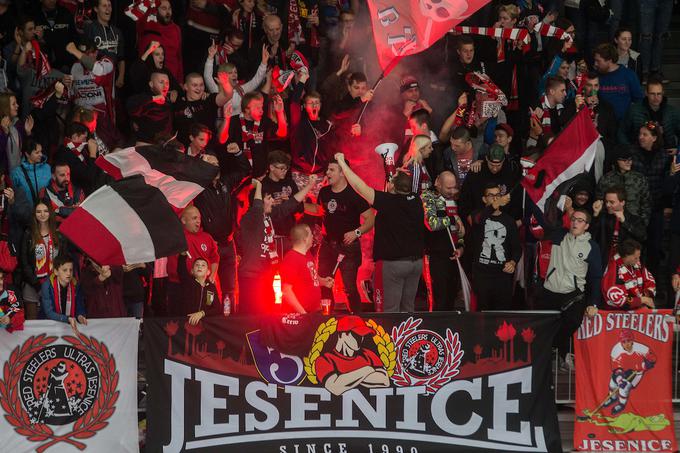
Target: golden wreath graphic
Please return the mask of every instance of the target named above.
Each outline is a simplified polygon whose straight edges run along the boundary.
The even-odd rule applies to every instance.
[[[44,423],[34,423],[20,401],[19,381],[23,368],[34,354],[54,343],[58,337],[42,335],[31,337],[13,350],[8,361],[4,365],[3,374],[0,380],[0,405],[4,411],[6,420],[14,427],[16,432],[33,442],[46,442],[36,448],[37,453],[42,453],[48,449],[63,442],[82,450],[87,446],[77,440],[90,438],[108,425],[108,419],[113,415],[119,395],[118,386],[119,374],[116,370],[116,363],[105,344],[93,338],[80,334],[76,337],[70,336],[62,337],[67,343],[89,355],[97,365],[100,373],[100,387],[97,399],[90,409],[74,422],[71,432],[57,436],[49,425]]]
[[[303,358],[305,372],[309,381],[313,384],[318,384],[315,368],[315,363],[322,353],[325,344],[332,334],[336,332],[338,321],[334,316],[318,326],[309,355]],[[377,349],[380,358],[389,376],[391,377],[396,366],[396,353],[394,344],[391,339],[382,326],[378,325],[374,320],[370,319],[365,322],[367,326],[373,329],[377,333],[372,338]]]

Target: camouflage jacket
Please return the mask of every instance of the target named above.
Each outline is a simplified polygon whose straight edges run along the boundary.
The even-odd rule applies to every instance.
[[[612,170],[604,175],[600,180],[597,186],[596,199],[604,199],[605,192],[612,187],[620,186],[624,188],[626,192],[626,209],[633,214],[641,218],[646,226],[649,221],[652,205],[650,197],[649,184],[646,177],[641,173],[633,170],[626,173],[622,173],[617,170]]]

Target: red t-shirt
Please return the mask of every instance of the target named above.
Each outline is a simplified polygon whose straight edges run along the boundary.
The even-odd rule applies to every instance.
[[[187,239],[188,251],[191,257],[186,260],[187,270],[191,273],[194,260],[199,257],[208,260],[209,267],[216,263],[219,263],[219,253],[217,245],[214,239],[208,233],[201,231],[194,233],[184,230],[186,241]],[[168,272],[169,280],[175,282],[179,282],[179,278],[177,272],[177,267],[178,257],[175,255],[168,258]]]
[[[348,357],[341,354],[334,350],[322,355],[316,360],[315,365],[316,372],[319,382],[324,382],[325,378],[334,373],[343,374],[359,369],[365,366],[369,366],[377,368],[381,368],[384,366],[381,360],[373,351],[366,349],[362,349],[356,353],[355,357]]]
[[[309,252],[304,255],[294,250],[290,250],[285,256],[281,265],[281,285],[290,284],[298,300],[307,312],[311,312],[320,310],[321,293],[318,276],[312,255]]]

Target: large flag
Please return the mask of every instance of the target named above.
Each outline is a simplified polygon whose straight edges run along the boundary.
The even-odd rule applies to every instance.
[[[100,265],[118,265],[151,262],[158,258],[165,257],[187,250],[186,239],[179,219],[160,190],[147,184],[141,176],[123,179],[102,187],[90,195],[61,225],[59,229],[67,238]]]
[[[674,319],[671,310],[653,310],[643,309],[631,312],[601,310],[594,318],[585,318],[575,336],[576,370],[576,421],[574,431],[574,449],[578,451],[639,451],[676,452],[677,448],[674,426],[674,414],[672,400],[672,376],[675,371],[672,355],[674,331]]]
[[[427,49],[454,27],[477,11],[491,0],[369,0],[368,4],[371,16],[373,33],[380,65],[384,72],[390,72],[386,68],[401,57],[418,53]]]
[[[131,318],[90,320],[87,326],[79,326],[79,335],[75,336],[69,324],[47,320],[26,321],[23,330],[9,333],[0,328],[0,429],[2,435],[1,451],[18,453],[39,452],[138,452],[137,367],[139,321]]]
[[[142,175],[147,184],[158,188],[166,197],[168,202],[177,209],[184,209],[205,187],[209,185],[218,173],[218,168],[200,159],[188,156],[176,150],[151,145],[145,146],[133,147],[107,154],[98,158],[95,163],[116,180],[135,175]]]
[[[541,212],[545,212],[546,201],[561,184],[584,172],[590,171],[599,149],[603,148],[599,134],[594,125],[587,108],[583,108],[550,145],[532,168],[528,169],[527,173],[521,182],[531,200],[537,205]]]
[[[227,318],[210,316],[193,326],[184,318],[153,318],[144,320],[144,344],[148,390],[146,443],[155,453],[210,452],[304,453],[326,451],[359,453],[380,452],[457,453],[562,452],[554,397],[550,389],[551,344],[559,322],[557,313],[459,313],[447,312],[436,317],[403,313],[385,313],[357,316],[288,315]]]

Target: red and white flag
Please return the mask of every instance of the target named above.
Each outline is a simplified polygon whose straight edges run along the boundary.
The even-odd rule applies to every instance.
[[[367,0],[371,16],[373,32],[380,65],[384,72],[389,72],[386,68],[396,59],[421,52],[427,49],[454,27],[477,11],[491,0]]]
[[[216,167],[200,159],[188,156],[178,151],[153,145],[128,148],[101,156],[96,160],[96,164],[116,180],[135,175],[142,175],[146,183],[157,188],[166,196],[167,200],[175,209],[180,210],[184,208],[212,182],[218,171]]]
[[[599,134],[594,125],[587,108],[583,108],[550,145],[532,168],[528,169],[527,173],[521,182],[528,195],[543,213],[545,209],[545,203],[559,185],[581,173],[588,172],[592,166],[599,149],[603,149]]]
[[[141,176],[123,179],[102,187],[90,195],[60,226],[59,231],[91,258],[101,265],[114,265],[133,264],[149,262],[187,250],[187,245],[182,225],[161,190],[146,183]]]

